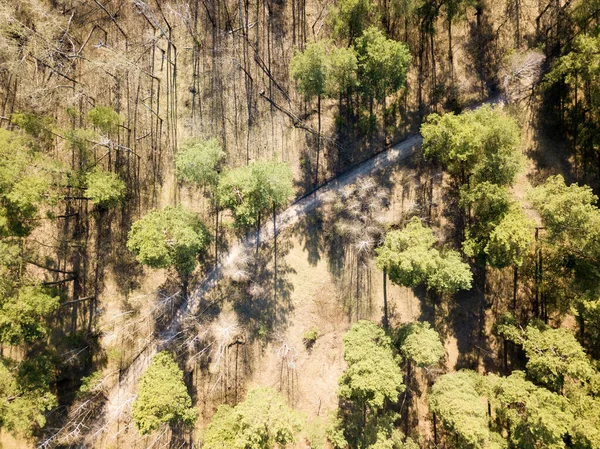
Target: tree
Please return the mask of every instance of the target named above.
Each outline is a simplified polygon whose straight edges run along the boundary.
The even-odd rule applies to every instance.
[[[142,435],[148,434],[158,429],[164,424],[173,425],[180,423],[190,427],[196,420],[197,414],[192,406],[192,402],[183,379],[183,373],[168,352],[164,351],[155,355],[149,367],[140,379],[137,396],[133,404],[132,415],[136,426]]]
[[[114,207],[123,199],[125,192],[125,183],[120,179],[116,173],[96,169],[86,173],[86,185],[85,196],[91,200],[95,204],[104,208]]]
[[[540,285],[545,303],[554,297],[561,307],[574,307],[579,321],[581,338],[585,340],[586,330],[590,333],[590,342],[596,342],[599,335],[596,324],[600,323],[599,291],[598,287],[600,279],[600,242],[596,237],[600,232],[600,209],[596,206],[597,198],[590,187],[575,184],[567,185],[561,175],[550,177],[530,192],[529,198],[540,214],[545,230],[540,241],[543,245],[544,284]],[[595,351],[599,349],[596,344],[591,344]]]
[[[244,401],[233,407],[222,404],[208,426],[203,436],[203,447],[207,449],[271,449],[277,447],[284,447],[295,442],[297,437],[303,426],[303,421],[298,413],[288,407],[284,398],[281,394],[268,387],[263,387],[249,391]]]
[[[569,411],[568,402],[565,398],[537,386],[525,379],[525,372],[516,371],[506,378],[499,378],[492,375],[488,377],[491,384],[496,407],[497,420],[500,426],[508,431],[508,438],[512,446],[525,449],[533,449],[539,447],[558,449],[566,447],[565,440],[573,424],[573,415]]]
[[[44,355],[30,357],[20,363],[4,358],[0,358],[0,427],[17,436],[29,437],[42,428],[46,422],[46,412],[52,409],[58,405],[57,398],[50,390],[49,386],[55,376],[54,367],[50,358]]]
[[[510,193],[506,187],[491,183],[486,181],[475,185],[475,187],[463,186],[460,193],[460,205],[467,213],[471,218],[467,225],[463,247],[465,253],[471,257],[483,259],[483,267],[487,261],[487,255],[485,251],[492,235],[496,228],[502,221],[509,211],[514,206],[510,198]]]
[[[118,113],[108,106],[97,106],[88,111],[87,118],[91,124],[106,133],[114,133],[117,129],[121,122],[121,118]]]
[[[374,10],[374,6],[370,0],[340,0],[332,9],[330,14],[333,33],[337,38],[344,39],[348,38],[348,43],[352,44],[356,38],[363,34],[363,31],[369,23],[371,19],[371,15]]]
[[[419,367],[426,368],[437,364],[444,355],[445,350],[438,333],[426,322],[416,322],[402,326],[399,330],[397,339],[401,354],[409,361],[415,364]]]
[[[59,298],[45,293],[39,286],[22,286],[12,295],[0,298],[0,342],[12,345],[28,344],[46,337],[49,332],[49,327],[46,321],[59,308]]]
[[[483,380],[477,373],[469,371],[462,371],[443,375],[435,383],[432,388],[428,399],[430,410],[437,415],[448,429],[454,433],[462,445],[457,444],[457,447],[468,447],[476,449],[489,449],[507,447],[500,435],[491,431],[488,426],[487,408],[483,396],[480,384]]]
[[[290,69],[292,79],[296,81],[298,90],[303,93],[306,101],[311,101],[316,95],[317,99],[318,128],[317,129],[317,156],[315,172],[315,189],[318,185],[319,159],[320,155],[321,139],[321,98],[326,93],[328,74],[328,63],[326,53],[327,42],[323,41],[317,41],[307,45],[303,52],[296,52],[291,61]]]
[[[523,158],[519,151],[520,139],[520,129],[516,121],[501,109],[488,106],[483,107],[457,115],[450,113],[444,115],[432,114],[428,116],[426,121],[421,127],[424,154],[426,158],[437,161],[455,178],[459,185],[470,184],[473,188],[476,183],[487,182],[502,186],[511,185],[522,164]]]
[[[196,184],[206,189],[209,188],[215,189],[219,181],[219,166],[226,155],[217,139],[212,138],[205,140],[190,140],[184,143],[177,154],[175,162],[177,176],[180,181],[184,181]]]
[[[206,249],[210,240],[210,236],[205,226],[197,215],[187,211],[181,207],[167,207],[161,210],[153,210],[133,224],[128,236],[127,247],[136,257],[139,262],[152,268],[174,268],[183,282],[184,294],[187,295],[187,284],[188,278],[197,265],[197,256]]]
[[[218,190],[220,175],[220,166],[225,156],[225,154],[216,138],[205,140],[189,140],[183,145],[176,157],[175,163],[177,176],[179,180],[196,184],[202,187],[205,193],[210,195],[215,215],[215,263],[218,263],[218,256],[219,216],[220,206]]]
[[[340,379],[338,392],[341,402],[335,424],[330,430],[330,440],[337,440],[336,447],[344,447],[345,442],[353,447],[368,447],[378,440],[391,438],[393,423],[398,416],[387,409],[387,404],[394,404],[398,402],[398,396],[405,388],[397,359],[392,351],[391,340],[380,327],[369,321],[359,321],[343,336],[344,350],[344,358],[348,365]]]
[[[334,96],[350,91],[356,87],[358,82],[357,76],[358,64],[357,54],[353,47],[341,48],[335,47],[330,50],[328,60],[328,74],[326,86],[327,95]]]
[[[417,217],[412,217],[403,229],[391,231],[386,234],[383,245],[376,249],[377,257],[377,265],[395,284],[407,287],[415,287],[423,283],[429,288],[441,293],[453,293],[462,289],[470,289],[472,280],[472,275],[469,265],[463,262],[460,256],[456,251],[448,250],[441,252],[433,247],[438,241],[431,229],[422,225],[421,220]],[[385,314],[387,318],[387,307],[384,303]]]
[[[255,161],[246,166],[226,172],[221,179],[219,187],[221,201],[224,206],[232,210],[236,226],[240,228],[256,225],[258,231],[260,228],[261,216],[268,211],[275,212],[289,201],[293,194],[292,182],[293,176],[289,165],[285,163],[262,161]]]
[[[497,326],[499,333],[508,339],[522,346],[527,357],[527,372],[531,379],[544,386],[554,391],[561,392],[567,381],[571,382],[584,383],[589,381],[595,373],[589,360],[582,347],[568,330],[563,328],[554,329],[543,326],[537,327],[530,324],[524,331],[511,324]]]
[[[404,86],[409,65],[411,61],[411,55],[406,44],[386,38],[384,34],[375,27],[369,27],[357,41],[356,46],[361,86],[370,103],[370,111],[372,115],[372,102],[374,98],[383,104],[385,115],[385,107],[386,97]]]
[[[0,236],[12,235],[22,237],[28,235],[33,229],[34,220],[38,215],[40,206],[46,202],[51,191],[52,184],[55,180],[56,168],[45,156],[31,146],[27,138],[18,134],[4,129],[0,129]]]

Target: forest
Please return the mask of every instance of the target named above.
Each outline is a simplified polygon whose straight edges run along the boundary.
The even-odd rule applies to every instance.
[[[600,0],[0,0],[0,448],[409,449],[600,449]]]

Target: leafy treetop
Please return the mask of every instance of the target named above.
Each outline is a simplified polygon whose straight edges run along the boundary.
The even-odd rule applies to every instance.
[[[398,342],[401,354],[407,359],[420,367],[429,367],[437,364],[444,355],[445,350],[438,333],[426,322],[414,322],[401,327],[398,333]]]
[[[257,225],[261,215],[266,212],[276,210],[285,205],[293,195],[293,190],[292,186],[293,178],[291,170],[288,164],[284,163],[264,161],[255,161],[246,166],[226,172],[221,178],[219,187],[222,204],[232,210],[238,227]]]
[[[91,200],[95,204],[102,207],[115,207],[123,199],[126,187],[124,182],[120,179],[116,173],[96,169],[86,173],[86,185],[85,196]]]
[[[288,407],[284,398],[281,394],[268,387],[263,387],[249,391],[244,401],[233,407],[226,405],[221,405],[203,435],[203,447],[207,449],[271,449],[277,447],[284,447],[295,442],[298,434],[302,428],[303,420],[298,413]]]
[[[127,247],[136,257],[139,262],[154,268],[165,268],[174,267],[181,277],[186,277],[196,268],[198,254],[205,250],[210,240],[210,236],[205,226],[197,215],[187,211],[181,207],[172,207],[168,206],[162,210],[154,210],[133,224],[128,237]]]
[[[343,336],[344,350],[344,358],[349,365],[340,380],[340,386],[339,393],[342,398],[363,404],[374,410],[382,409],[385,402],[394,403],[398,402],[398,396],[405,388],[397,362],[392,350],[390,339],[381,328],[369,321],[359,321]]]
[[[205,188],[209,187],[214,188],[218,185],[219,179],[219,165],[225,157],[225,154],[216,138],[205,140],[191,140],[185,143],[177,154],[175,163],[176,167],[177,176],[179,180],[194,183]]]
[[[158,429],[164,424],[172,425],[179,423],[190,426],[194,423],[197,417],[197,413],[192,407],[192,403],[183,379],[183,373],[168,352],[164,351],[155,355],[149,367],[140,379],[138,394],[133,404],[132,415],[136,426],[142,435],[146,435]]]
[[[428,287],[441,292],[454,292],[461,289],[469,289],[472,281],[472,274],[468,265],[462,261],[458,253],[451,250],[442,252],[432,247],[437,241],[431,229],[422,225],[421,220],[417,217],[413,217],[403,229],[388,232],[382,246],[376,249],[378,267],[385,270],[394,283],[408,287],[414,287],[422,283],[426,283]]]

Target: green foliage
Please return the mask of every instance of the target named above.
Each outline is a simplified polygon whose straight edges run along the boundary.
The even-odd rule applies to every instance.
[[[224,206],[232,210],[238,227],[242,228],[258,224],[259,217],[266,212],[271,212],[285,205],[293,195],[293,176],[289,165],[285,163],[262,161],[251,162],[248,166],[238,168],[225,173],[221,178],[219,187],[221,202]]]
[[[562,243],[575,246],[586,252],[600,254],[600,244],[589,237],[600,228],[600,211],[596,205],[598,198],[589,186],[581,186],[574,184],[567,186],[562,175],[550,176],[546,181],[535,188],[530,193],[529,198],[540,214],[543,222],[549,232],[549,239]]]
[[[114,111],[111,107],[105,106],[96,106],[88,112],[87,117],[88,121],[94,126],[98,128],[105,133],[112,133],[117,131],[118,127],[121,122],[121,118],[118,113]]]
[[[399,330],[397,339],[401,354],[410,361],[420,367],[430,367],[439,363],[440,359],[444,356],[445,350],[438,333],[426,322],[416,322],[402,326]]]
[[[356,48],[358,56],[358,62],[362,90],[369,96],[384,102],[386,96],[402,88],[405,84],[407,71],[411,61],[411,56],[406,44],[386,38],[384,34],[375,27],[369,27],[357,41]]]
[[[55,395],[50,392],[49,384],[54,379],[54,369],[50,359],[44,356],[39,356],[20,363],[6,359],[0,358],[0,427],[17,436],[31,436],[45,425],[46,421],[45,412],[55,407],[57,403]]]
[[[31,136],[37,138],[44,137],[48,138],[48,128],[54,123],[51,117],[41,116],[31,113],[25,112],[13,113],[10,121]]]
[[[460,184],[465,184],[472,178],[472,185],[484,181],[502,186],[511,185],[522,164],[523,158],[519,151],[520,139],[520,129],[516,121],[500,109],[487,106],[483,106],[475,110],[465,112],[459,115],[448,113],[442,116],[432,113],[421,127],[424,154],[426,158],[438,161]]]
[[[461,289],[470,289],[472,278],[469,266],[463,262],[458,254],[454,251],[441,252],[432,247],[437,241],[431,229],[422,225],[421,220],[417,217],[413,217],[402,230],[387,232],[383,245],[376,249],[377,255],[377,266],[381,269],[386,271],[389,277],[394,283],[408,287],[414,287],[422,283],[426,283],[428,287],[441,292],[454,292]]]
[[[297,51],[294,55],[291,61],[290,70],[292,79],[297,83],[298,90],[304,94],[306,100],[309,100],[316,96],[321,96],[326,92],[327,74],[328,70],[327,65],[326,47],[327,43],[324,41],[318,41],[307,44],[303,52]]]
[[[218,185],[219,179],[219,173],[218,168],[225,156],[225,154],[216,138],[205,140],[190,140],[183,144],[176,157],[175,163],[178,180],[194,183],[205,188],[209,187],[214,188]]]
[[[208,449],[271,449],[277,447],[284,447],[295,442],[303,424],[300,415],[288,407],[284,398],[281,394],[268,387],[264,387],[249,391],[244,401],[233,407],[226,405],[221,406],[209,424],[203,436],[203,448]]]
[[[520,208],[512,207],[491,232],[489,239],[484,249],[490,264],[497,268],[503,268],[511,265],[519,267],[523,264],[524,258],[533,240],[533,229],[535,226],[535,222],[527,217]]]
[[[398,394],[404,391],[403,379],[398,367],[396,358],[393,354],[390,340],[381,328],[369,321],[359,321],[343,336],[344,350],[344,358],[349,365],[340,380],[339,394],[341,398],[360,404],[366,404],[371,410],[378,410],[383,408],[385,401],[395,404],[398,400]]]
[[[79,389],[78,393],[78,397],[88,397],[101,390],[103,381],[103,376],[100,371],[96,371],[91,374],[81,379],[82,383]]]
[[[348,91],[356,87],[358,82],[357,76],[358,66],[358,61],[356,52],[353,47],[347,47],[339,48],[335,47],[330,50],[328,59],[329,65],[329,69],[327,81],[327,93],[331,96]]]
[[[132,415],[136,426],[142,435],[148,434],[158,429],[165,424],[173,425],[180,423],[189,426],[193,425],[197,418],[197,414],[192,405],[191,399],[183,380],[183,373],[171,356],[168,352],[163,351],[155,355],[150,366],[140,379],[137,396],[133,404]]]
[[[0,236],[12,235],[23,236],[29,234],[34,227],[32,221],[38,215],[40,206],[46,199],[52,184],[54,169],[49,161],[41,154],[31,149],[26,139],[15,133],[0,128]]]
[[[49,331],[47,318],[59,308],[59,298],[48,295],[39,286],[23,286],[11,296],[0,298],[0,342],[12,345],[17,345],[25,343],[32,343],[47,336]]]
[[[136,257],[139,262],[154,268],[165,268],[174,267],[180,276],[184,278],[193,272],[197,263],[197,256],[205,250],[210,240],[210,236],[205,226],[197,215],[187,211],[181,207],[168,207],[162,210],[153,210],[133,224],[128,237],[127,247]]]
[[[116,173],[96,169],[86,174],[86,185],[85,196],[91,200],[96,205],[107,208],[116,206],[124,198],[126,186],[124,182],[120,179]]]
[[[429,406],[431,411],[437,414],[447,428],[456,434],[466,447],[477,449],[506,447],[499,435],[492,432],[488,429],[487,406],[480,392],[481,388],[479,385],[482,381],[476,372],[464,371],[442,375],[434,384],[429,395]]]
[[[330,19],[332,27],[333,35],[344,40],[346,37],[351,44],[356,37],[361,35],[370,21],[375,8],[370,0],[340,0],[332,9],[330,13]]]
[[[556,109],[556,113],[561,115],[560,122],[571,141],[576,152],[585,164],[590,164],[583,170],[597,169],[597,157],[600,140],[599,134],[600,124],[600,72],[598,68],[600,64],[600,34],[589,32],[588,18],[593,16],[592,10],[597,10],[598,5],[589,0],[579,4],[580,19],[584,17],[585,27],[589,33],[577,33],[571,43],[565,47],[568,51],[562,56],[556,59],[550,72],[545,76],[545,87],[555,87],[561,91],[561,107]]]
[[[600,288],[600,241],[597,237],[600,233],[600,211],[596,205],[597,198],[589,187],[572,184],[567,186],[562,176],[552,176],[531,191],[529,197],[541,216],[545,231],[539,233],[544,246],[544,283],[542,287],[547,298],[560,306],[569,306],[577,313],[580,323],[585,324],[592,342],[597,341],[600,336]],[[593,344],[592,349],[599,350],[598,346]]]
[[[474,187],[464,186],[461,191],[460,205],[466,210],[470,210],[472,218],[465,232],[465,240],[463,243],[463,248],[466,254],[472,257],[477,257],[481,255],[485,255],[485,251],[491,236],[495,229],[502,221],[513,205],[510,198],[510,193],[506,187],[487,182],[482,182]]]
[[[586,354],[571,332],[564,328],[554,329],[543,326],[539,327],[530,324],[524,331],[511,324],[498,326],[498,332],[506,338],[522,346],[528,359],[526,367],[528,375],[536,382],[554,391],[561,391],[567,379],[579,382],[588,382],[593,375],[594,371]]]
[[[503,428],[508,430],[509,440],[513,447],[525,449],[543,448],[556,449],[566,448],[564,441],[573,424],[573,416],[568,409],[568,402],[565,398],[537,386],[526,380],[523,372],[515,371],[510,376],[503,378],[490,377],[496,404],[497,419]]]

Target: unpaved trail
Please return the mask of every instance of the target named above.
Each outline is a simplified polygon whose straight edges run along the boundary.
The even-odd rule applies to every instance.
[[[180,306],[170,323],[166,326],[168,330],[152,341],[137,355],[126,370],[122,372],[118,384],[109,392],[107,405],[108,419],[122,412],[126,403],[130,403],[138,380],[148,367],[154,355],[166,346],[179,332],[184,318],[195,314],[204,295],[214,288],[226,269],[235,263],[238,258],[256,244],[256,233],[251,233],[231,247],[227,252],[221,256],[221,262],[209,272],[195,288],[188,301]],[[399,163],[419,151],[423,138],[419,135],[414,135],[383,151],[321,186],[316,191],[297,200],[277,216],[275,229],[277,233],[298,223],[305,215],[326,204],[332,202],[343,188],[356,182],[362,178]],[[266,223],[260,231],[260,241],[267,241],[272,239],[274,235],[273,223]]]

